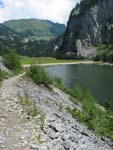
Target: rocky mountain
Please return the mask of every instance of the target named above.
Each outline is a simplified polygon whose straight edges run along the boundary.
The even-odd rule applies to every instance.
[[[59,44],[59,37],[56,38],[49,41],[43,40],[38,40],[31,38],[26,37],[20,33],[17,32],[12,29],[11,29],[3,24],[0,24],[0,54],[5,53],[3,52],[8,51],[12,49],[16,49],[18,53],[22,55],[33,56],[53,56],[54,54],[54,48],[57,46],[61,45],[61,41]]]
[[[4,22],[4,26],[5,25],[19,33],[25,37],[29,38],[29,39],[33,38],[39,40],[47,40],[47,41],[52,39],[58,36],[63,33],[64,33],[65,27],[65,25],[57,23],[54,23],[50,21],[46,20],[32,19],[22,19],[18,20],[11,20]]]
[[[68,55],[69,54],[75,54],[79,56],[81,55],[87,57],[91,57],[96,55],[97,51],[97,49],[91,46],[93,46],[99,44],[108,44],[113,43],[113,0],[82,0],[79,5],[78,3],[75,8],[72,10],[67,26],[63,41],[61,48],[60,46],[60,51]]]

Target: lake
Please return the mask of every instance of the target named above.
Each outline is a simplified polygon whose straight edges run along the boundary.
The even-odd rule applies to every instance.
[[[89,64],[76,64],[72,65],[64,65],[50,66],[46,67],[46,69],[51,76],[56,76],[61,78],[63,82],[63,84],[67,87],[72,88],[77,85],[79,84],[82,88],[88,89],[97,100],[101,102],[108,101],[112,101],[113,103],[113,67],[107,65]]]

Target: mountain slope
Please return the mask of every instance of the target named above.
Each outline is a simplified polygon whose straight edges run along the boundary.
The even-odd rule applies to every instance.
[[[20,43],[22,39],[22,36],[16,32],[2,24],[0,24],[0,54],[6,50],[13,48],[15,48],[18,42],[19,43]]]
[[[32,56],[49,56],[49,57],[54,55],[54,47],[59,46],[59,40],[60,42],[59,38],[48,41],[44,40],[29,39],[23,36],[19,33],[2,24],[0,24],[0,55],[4,53],[6,51],[7,51],[11,50],[15,48],[19,54],[23,55]]]
[[[111,0],[82,0],[80,4],[77,4],[75,8],[72,10],[68,23],[66,31],[64,37],[62,45],[60,49],[62,52],[66,54],[70,52],[87,57],[91,57],[96,55],[97,51],[96,52],[96,48],[92,48],[92,45],[102,44],[106,44],[113,43],[113,1]]]
[[[65,29],[65,25],[51,22],[51,21],[46,20],[30,19],[21,19],[19,20],[11,20],[4,22],[4,26],[5,25],[21,34],[26,37],[30,38],[34,38],[40,40],[49,40],[54,38],[63,33]]]

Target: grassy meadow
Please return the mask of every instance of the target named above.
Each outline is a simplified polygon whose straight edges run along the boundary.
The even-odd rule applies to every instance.
[[[33,64],[40,64],[53,63],[69,63],[74,62],[78,62],[81,60],[65,60],[59,59],[48,57],[21,57],[21,63],[22,65]]]

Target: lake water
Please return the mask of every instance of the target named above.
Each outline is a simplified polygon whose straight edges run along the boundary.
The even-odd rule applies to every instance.
[[[46,69],[51,76],[56,76],[61,78],[63,82],[63,84],[67,87],[71,88],[76,85],[78,84],[82,87],[91,91],[92,95],[96,97],[96,99],[100,101],[100,102],[107,101],[112,101],[113,103],[113,67],[108,66],[106,65],[88,64],[76,64],[72,65],[64,65],[50,66],[46,67]]]

